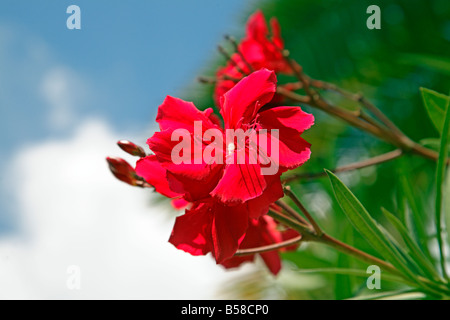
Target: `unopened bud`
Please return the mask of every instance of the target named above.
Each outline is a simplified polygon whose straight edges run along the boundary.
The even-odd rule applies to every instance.
[[[121,140],[117,142],[117,143],[120,148],[126,152],[134,156],[143,157],[147,156],[143,148],[127,140]]]
[[[106,159],[108,163],[109,167],[114,176],[118,179],[128,184],[135,186],[142,186],[142,179],[138,176],[133,168],[128,162],[123,159],[115,157],[107,157]]]

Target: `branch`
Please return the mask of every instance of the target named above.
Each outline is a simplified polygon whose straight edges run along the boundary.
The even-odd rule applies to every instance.
[[[292,191],[289,186],[285,186],[287,187],[284,187],[284,192],[295,204],[302,212],[308,220],[313,228],[317,236],[321,237],[324,233],[321,229],[317,223],[308,211],[297,197]]]
[[[273,244],[249,249],[242,249],[238,250],[235,254],[235,256],[242,256],[256,254],[281,249],[301,242],[302,241],[302,237],[301,235],[294,238],[288,240]]]
[[[286,203],[281,199],[280,199],[275,202],[275,203],[288,213],[291,217],[293,217],[303,225],[303,227],[308,228],[309,226],[308,222],[303,219],[303,217],[296,212],[298,211],[295,210]],[[274,210],[273,207],[272,210]]]
[[[400,157],[404,154],[401,149],[398,149],[379,155],[372,158],[353,163],[339,167],[331,171],[334,173],[339,173],[356,170],[376,165],[390,161]],[[282,179],[282,182],[290,182],[294,180],[301,179],[305,179],[309,180],[326,176],[325,170],[324,172],[310,173],[300,173],[292,175]]]
[[[244,77],[247,73],[243,71],[236,61],[234,61],[234,60],[220,44],[218,47],[219,52],[232,64],[233,64],[234,68],[240,73],[241,73]]]
[[[229,35],[225,35],[225,39],[229,41],[233,46],[236,52],[240,56],[242,60],[250,71],[250,73],[254,71],[254,69],[250,63],[247,60],[242,53],[239,48],[239,46],[235,39],[231,36]]]

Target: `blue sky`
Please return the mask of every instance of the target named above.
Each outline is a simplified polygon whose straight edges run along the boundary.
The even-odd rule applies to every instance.
[[[216,53],[216,45],[222,41],[223,34],[233,32],[242,16],[243,3],[237,0],[225,1],[104,1],[15,1],[5,0],[0,6],[0,68],[3,72],[0,76],[0,132],[3,137],[0,147],[0,165],[4,165],[10,155],[25,146],[50,137],[62,137],[68,134],[87,116],[98,116],[115,128],[134,131],[143,131],[150,126],[156,113],[156,109],[166,95],[176,95],[199,75],[200,71]],[[67,7],[73,3],[81,8],[81,30],[70,30],[66,29]],[[59,99],[46,97],[45,79],[66,84],[59,91]],[[12,221],[3,202],[3,212],[0,216],[0,231]],[[56,109],[61,109],[53,116],[48,115]],[[66,83],[57,78],[66,76]]]
[[[87,85],[95,91],[95,99],[84,105],[77,105],[77,112],[101,115],[118,126],[145,126],[155,114],[155,108],[167,94],[175,95],[184,86],[195,79],[200,70],[215,52],[216,45],[221,42],[223,34],[233,31],[243,6],[242,1],[207,1],[203,0],[181,1],[76,1],[82,12],[82,30],[70,30],[66,29],[67,7],[74,1],[2,1],[0,13],[0,25],[4,39],[9,36],[7,47],[2,44],[3,58],[2,64],[6,64],[8,77],[14,81],[2,84],[3,89],[11,99],[2,102],[2,113],[7,112],[0,122],[3,136],[21,123],[22,133],[10,137],[9,141],[39,135],[48,131],[42,120],[42,104],[26,91],[27,82],[39,81],[32,76],[41,63],[61,64],[69,67],[88,81]],[[32,57],[40,54],[48,56],[36,58],[30,71],[23,70]],[[25,79],[19,75],[31,78]]]
[[[179,299],[212,298],[216,289],[230,276],[209,257],[193,257],[176,249],[167,242],[173,223],[173,214],[156,204],[149,191],[131,187],[115,180],[107,168],[105,156],[124,156],[115,144],[118,139],[128,138],[142,145],[152,133],[157,107],[167,95],[177,96],[194,80],[216,53],[216,48],[225,33],[242,34],[239,26],[246,8],[242,1],[185,0],[181,1],[45,1],[3,0],[0,5],[0,131],[3,138],[0,147],[0,298],[62,298],[66,299],[89,298],[175,298]],[[67,30],[66,25],[66,8],[74,3],[81,8],[81,30]],[[70,290],[66,284],[72,266],[79,267],[82,273],[82,290]],[[131,162],[136,160],[124,157]]]

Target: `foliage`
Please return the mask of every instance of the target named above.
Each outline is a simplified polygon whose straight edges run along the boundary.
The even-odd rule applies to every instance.
[[[254,3],[242,20],[257,7],[262,9],[266,17],[276,16],[280,22],[286,47],[309,75],[337,84],[341,87],[354,92],[362,92],[413,140],[433,145],[440,153],[439,161],[435,162],[410,154],[378,166],[331,176],[331,182],[325,178],[292,182],[290,187],[300,197],[322,227],[335,237],[364,251],[389,261],[414,284],[418,274],[431,279],[441,277],[440,257],[432,254],[438,245],[436,238],[436,224],[444,226],[441,196],[449,193],[444,180],[448,130],[448,97],[440,92],[449,92],[448,61],[441,54],[450,51],[449,34],[444,27],[450,12],[450,2],[443,0],[410,2],[406,0],[376,1],[382,11],[382,30],[368,30],[365,26],[367,16],[366,9],[372,2],[364,0],[329,1],[295,0],[274,0]],[[286,287],[280,298],[306,298],[339,299],[369,294],[362,275],[367,265],[352,257],[315,244],[304,245],[296,252],[285,253],[283,257],[287,272],[294,279],[307,269],[309,273],[302,273],[302,278],[315,271],[312,279],[325,290],[309,290],[310,286]],[[330,169],[391,150],[392,146],[352,127],[319,111],[305,107],[306,111],[315,114],[316,124],[305,136],[312,144],[312,158],[298,172],[320,172],[325,168]],[[214,105],[211,86],[197,84],[187,89],[184,98],[206,108]],[[409,284],[399,284],[382,277],[382,293],[410,288]],[[350,111],[355,108],[354,103],[345,101],[331,92],[326,98],[345,105]],[[217,60],[201,74],[213,75],[218,65],[224,65],[225,61],[217,54]],[[411,295],[415,297],[434,297],[436,289],[431,285],[423,295]],[[283,288],[283,281],[271,280]],[[359,231],[354,233],[352,225]],[[337,272],[337,268],[348,271]]]

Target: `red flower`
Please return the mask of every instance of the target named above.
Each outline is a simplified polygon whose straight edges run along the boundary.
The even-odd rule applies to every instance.
[[[223,159],[234,158],[233,163],[220,164],[207,162],[202,156],[211,142],[203,140],[203,134],[209,129],[214,129],[223,133],[223,141],[227,140],[223,129],[211,120],[211,108],[201,113],[192,103],[168,97],[159,108],[157,118],[161,131],[154,134],[148,141],[150,148],[167,171],[167,176],[171,190],[184,195],[187,200],[192,202],[213,196],[222,202],[231,205],[258,198],[262,195],[270,197],[263,192],[273,183],[274,177],[261,174],[262,163],[250,164],[249,159],[237,159],[240,153],[239,144],[222,146]],[[279,176],[282,172],[299,166],[310,158],[310,145],[299,136],[313,124],[314,119],[312,115],[304,113],[299,107],[279,107],[266,110],[261,108],[272,99],[276,89],[276,78],[275,73],[264,69],[255,72],[241,80],[235,87],[224,95],[221,101],[221,113],[223,117],[225,129],[253,130],[258,137],[278,143],[280,150],[279,155],[271,155],[271,144],[263,145],[252,145],[246,142],[245,147],[245,157],[250,157],[253,149],[270,157],[280,169],[273,176]],[[172,160],[172,151],[178,142],[171,139],[173,132],[180,128],[185,129],[191,136],[194,141],[193,151],[197,142],[200,153],[187,155],[194,163],[183,163],[175,164]],[[278,188],[277,197],[269,196],[276,200],[282,196],[280,179],[276,179]],[[195,121],[202,123],[201,131],[195,133],[194,126]],[[279,131],[279,137],[272,135],[273,128]]]
[[[248,224],[248,209],[246,204],[230,207],[223,204],[211,197],[208,199],[194,204],[192,209],[188,209],[184,215],[177,217],[169,242],[179,249],[186,251],[193,255],[204,255],[211,252],[216,259],[217,263],[220,263],[234,255],[245,234]]]
[[[184,215],[177,217],[169,242],[179,249],[183,250],[194,255],[204,255],[211,252],[219,264],[227,259],[231,258],[237,250],[246,233],[249,219],[253,221],[252,216],[258,216],[267,213],[270,204],[280,198],[277,182],[274,178],[265,195],[248,201],[242,204],[232,205],[225,204],[212,197],[207,198],[193,203],[191,208],[186,210]]]
[[[137,161],[137,172],[162,193],[170,197],[182,197],[193,204],[186,214],[177,218],[170,240],[176,247],[196,255],[212,252],[218,263],[231,258],[244,238],[250,218],[257,218],[266,213],[270,204],[283,196],[281,184],[279,177],[283,171],[299,166],[310,158],[310,145],[300,137],[301,133],[313,124],[313,116],[305,113],[298,107],[281,107],[265,110],[261,108],[272,99],[276,89],[276,78],[274,72],[263,69],[254,73],[243,79],[231,90],[224,95],[221,101],[221,111],[224,121],[225,129],[220,128],[217,119],[212,117],[212,110],[200,111],[191,103],[168,96],[159,108],[157,118],[161,131],[156,133],[148,141],[150,148],[156,154]],[[240,149],[233,143],[224,147],[223,143],[226,139],[224,130],[231,129],[253,130],[259,137],[265,137],[267,141],[272,141],[272,129],[280,130],[276,141],[281,151],[278,160],[271,152],[271,145],[253,145],[246,143],[242,146],[245,163],[212,163],[202,156],[212,142],[203,139],[205,132],[210,129],[217,130],[222,136],[222,157],[237,159]],[[172,141],[172,135],[182,128],[193,141],[190,145],[192,153],[182,155],[193,161],[190,163],[173,163],[172,152],[179,141]],[[272,159],[280,169],[272,175],[262,175],[262,163],[249,164],[249,159],[252,148],[260,150]],[[195,127],[196,122],[202,124],[201,128]],[[153,170],[157,162],[160,169]],[[158,182],[158,178],[166,181]]]
[[[239,249],[251,249],[273,244],[292,239],[299,236],[297,232],[291,229],[288,229],[284,231],[280,231],[275,220],[268,216],[264,216],[257,219],[250,219],[248,227],[244,238],[239,247]],[[277,250],[270,251],[259,253],[264,262],[273,275],[277,275],[281,268],[281,262],[279,254]],[[255,257],[255,253],[251,255],[233,257],[221,263],[225,268],[234,268],[239,266],[243,263],[253,261]],[[293,245],[280,250],[295,250],[299,245]]]
[[[216,202],[211,201],[200,203],[190,210],[186,210],[186,214],[177,218],[169,241],[178,248],[194,255],[205,255],[211,252],[218,262],[226,268],[235,268],[246,262],[254,260],[255,255],[233,257],[237,249],[248,249],[273,244],[292,239],[299,236],[297,232],[291,229],[283,231],[278,230],[277,224],[270,216],[263,216],[257,219],[245,219],[246,208],[241,205],[235,206],[232,210]],[[260,254],[270,271],[275,275],[279,272],[281,265],[278,251],[269,251]],[[293,245],[283,250],[295,250],[298,245]]]
[[[281,31],[277,18],[272,18],[270,22],[272,34],[269,39],[269,31],[262,11],[258,11],[248,18],[246,36],[238,46],[239,53],[234,53],[225,67],[219,69],[216,75],[217,81],[214,98],[218,105],[220,97],[233,87],[237,81],[254,70],[258,70],[264,67],[277,73],[292,74],[293,72],[281,53],[284,48],[284,43],[281,37]]]
[[[269,32],[263,13],[259,10],[249,18],[247,24],[246,37],[242,41],[239,48],[247,61],[251,64],[254,69],[267,68],[279,72],[290,74],[293,72],[285,60],[281,52],[284,48],[284,42],[281,36],[281,30],[277,19],[273,17],[270,21],[271,29],[272,33],[269,39]]]
[[[143,149],[128,141],[119,141],[119,146],[128,153],[140,157],[134,169],[121,158],[108,158],[111,170],[117,178],[130,184],[147,187],[153,186],[157,192],[171,199],[175,208],[186,208],[185,214],[177,217],[169,241],[177,248],[196,256],[211,253],[218,263],[227,268],[236,267],[247,261],[252,261],[255,255],[234,257],[238,249],[247,249],[276,243],[299,236],[296,231],[289,229],[281,232],[273,219],[265,215],[273,203],[284,195],[279,177],[284,171],[298,167],[310,158],[310,144],[301,138],[301,134],[313,124],[314,118],[297,107],[275,106],[274,101],[281,101],[276,95],[276,73],[293,74],[292,70],[281,52],[284,48],[277,19],[271,19],[271,36],[262,12],[258,11],[248,19],[246,36],[237,46],[238,50],[223,69],[218,70],[215,97],[223,119],[223,125],[211,108],[200,112],[192,103],[168,96],[159,107],[156,120],[161,128],[146,142],[155,154],[147,156]],[[272,273],[277,275],[282,265],[277,251],[259,253]],[[289,91],[297,87],[292,84],[285,84]],[[295,249],[295,245],[285,249]]]

